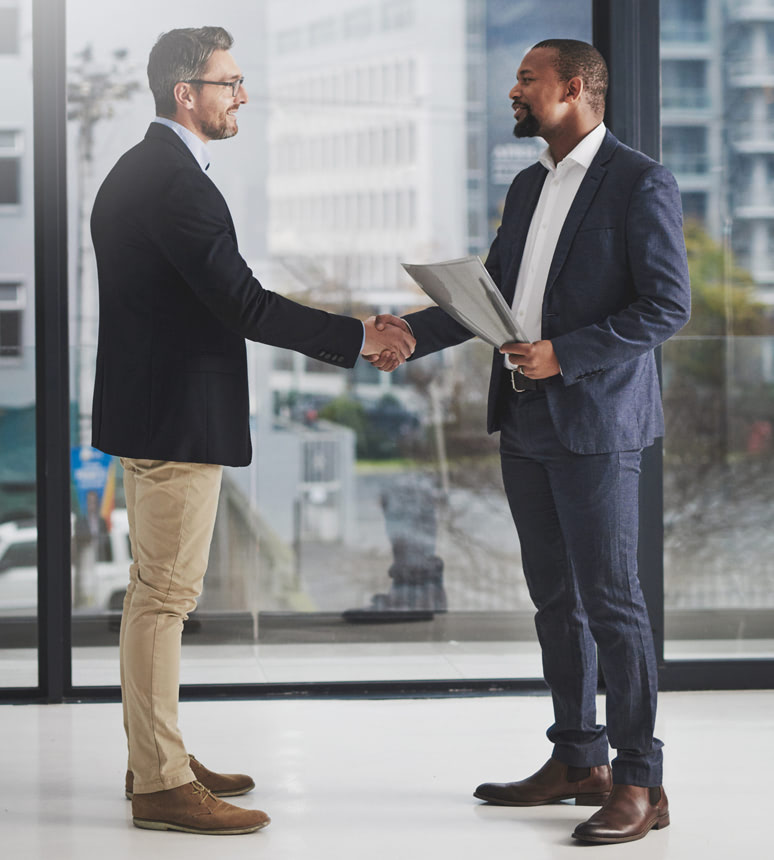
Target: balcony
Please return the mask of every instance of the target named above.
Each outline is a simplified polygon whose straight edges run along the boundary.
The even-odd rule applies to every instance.
[[[675,42],[696,44],[709,42],[709,28],[706,21],[686,20],[666,18],[661,20],[661,36],[662,42]]]
[[[748,22],[769,22],[774,21],[774,5],[768,0],[732,0],[728,4],[727,13],[730,21],[735,23]]]
[[[774,86],[774,57],[767,55],[762,57],[745,57],[733,60],[729,64],[728,69],[731,85],[738,88],[746,88],[769,87]]]
[[[711,106],[711,93],[704,87],[682,86],[664,86],[661,93],[663,110],[674,110],[698,112],[708,111]]]
[[[746,188],[738,190],[733,196],[733,214],[735,218],[749,220],[757,220],[762,219],[769,220],[774,219],[774,182],[769,181],[757,185],[751,184]]]
[[[662,154],[662,163],[677,176],[686,175],[707,175],[710,171],[710,164],[709,157],[706,153],[684,152],[674,152],[664,151]]]
[[[759,154],[774,154],[774,120],[754,122],[745,122],[739,123],[731,129],[731,134],[734,148],[737,153],[750,155]]]

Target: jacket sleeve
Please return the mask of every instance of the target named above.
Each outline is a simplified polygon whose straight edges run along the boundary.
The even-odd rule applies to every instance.
[[[200,301],[228,328],[248,339],[297,351],[317,359],[341,366],[353,367],[360,352],[363,336],[363,325],[359,320],[304,306],[263,288],[239,253],[227,207],[220,193],[207,176],[188,170],[178,170],[172,177],[152,220],[153,239],[160,251],[180,274]]]
[[[633,188],[625,218],[625,244],[635,297],[627,306],[598,322],[552,338],[552,343],[562,370],[564,384],[568,385],[636,358],[661,344],[686,324],[690,314],[690,286],[682,223],[681,201],[677,185],[671,173],[657,163],[643,171]]]

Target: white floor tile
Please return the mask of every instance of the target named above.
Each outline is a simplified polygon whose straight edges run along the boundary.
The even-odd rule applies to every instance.
[[[529,809],[486,807],[470,796],[479,781],[519,779],[541,765],[550,752],[542,733],[551,718],[551,700],[544,696],[372,701],[268,701],[183,703],[180,722],[190,750],[212,768],[249,770],[256,778],[257,790],[235,802],[268,810],[274,821],[264,832],[225,839],[139,830],[131,825],[130,804],[123,798],[124,748],[119,705],[0,706],[4,745],[0,801],[1,856],[26,860],[111,858],[211,858],[214,851],[230,858],[266,857],[275,860],[465,860],[475,857],[561,858],[580,848],[569,836],[574,826],[592,811],[569,804]],[[647,858],[653,860],[764,858],[771,856],[770,826],[765,814],[774,759],[774,692],[674,694],[662,694],[657,732],[665,742],[665,783],[671,804],[672,826],[639,842],[618,846],[584,846],[584,858]]]

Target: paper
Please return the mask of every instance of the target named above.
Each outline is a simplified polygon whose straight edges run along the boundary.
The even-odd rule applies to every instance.
[[[530,342],[514,318],[511,310],[478,256],[469,256],[464,258],[426,265],[402,264],[404,269],[429,297],[454,319],[470,331],[495,348],[510,342]]]

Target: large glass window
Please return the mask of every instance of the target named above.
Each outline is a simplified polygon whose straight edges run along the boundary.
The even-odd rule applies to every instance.
[[[32,72],[31,1],[15,3],[0,2],[0,101],[3,110],[0,120],[0,687],[37,687],[37,561],[35,409],[34,233],[32,198],[33,172],[31,140],[33,119],[30,81]]]
[[[204,593],[184,633],[184,682],[255,682],[503,677],[540,677],[540,660],[516,537],[501,486],[496,440],[485,433],[485,395],[492,352],[477,341],[384,376],[363,362],[349,372],[258,344],[249,346],[254,455],[250,468],[226,470]],[[210,176],[227,197],[242,251],[264,286],[307,303],[362,317],[381,311],[404,313],[427,303],[400,268],[400,262],[427,262],[487,252],[511,178],[541,147],[513,139],[509,93],[521,57],[534,42],[555,33],[556,14],[561,13],[563,35],[591,39],[591,3],[546,2],[528,10],[505,0],[315,0],[244,2],[224,8],[218,21],[235,35],[234,55],[244,71],[250,101],[240,112],[239,136],[211,144]],[[122,572],[127,566],[120,467],[89,448],[97,310],[95,273],[87,220],[98,185],[120,155],[141,138],[154,111],[143,70],[158,32],[212,17],[211,7],[201,2],[111,4],[111,14],[95,16],[92,2],[68,0],[69,130],[72,382],[74,422],[73,467],[75,594],[73,622],[74,684],[118,683],[117,634]]]
[[[774,192],[770,127],[774,61],[770,33],[774,4],[771,0],[662,0],[663,161],[674,171],[682,192],[693,297],[693,315],[690,324],[664,347],[664,397],[667,425],[664,453],[665,511],[665,610],[667,658],[699,658],[774,655],[774,532],[770,526],[774,477]]]

